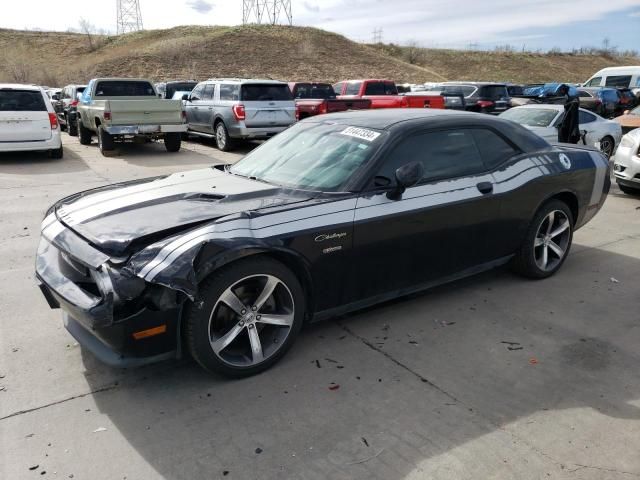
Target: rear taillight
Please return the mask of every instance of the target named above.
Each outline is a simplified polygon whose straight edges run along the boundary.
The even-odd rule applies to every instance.
[[[58,128],[58,124],[57,115],[54,113],[48,113],[50,124],[51,129],[54,130]]]
[[[70,104],[70,106],[74,107],[78,107],[77,106],[79,102],[78,100],[73,100]]]
[[[105,120],[111,120],[112,116],[111,117],[111,112],[107,111],[105,111],[103,115]]]
[[[595,102],[596,105],[601,105],[602,103],[603,102],[599,99],[596,99]]]
[[[318,112],[320,114],[326,114],[327,112],[327,104],[328,103],[324,102],[319,105]]]
[[[185,123],[187,118],[186,114],[186,111],[184,110],[182,110],[182,118]]]
[[[298,105],[296,105],[295,108],[295,117],[298,122],[300,119],[300,110]]]
[[[479,100],[478,99],[477,104],[480,108],[486,108],[490,107],[494,105],[494,103],[493,101],[483,100]]]
[[[234,105],[232,108],[233,113],[237,121],[238,120],[245,120],[246,116],[245,107],[241,104],[237,104],[239,105]]]

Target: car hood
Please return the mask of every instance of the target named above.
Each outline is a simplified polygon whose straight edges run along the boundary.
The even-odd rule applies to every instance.
[[[98,249],[113,256],[123,256],[150,243],[185,229],[232,214],[254,211],[309,200],[312,195],[308,192],[285,190],[272,185],[227,173],[216,168],[208,168],[113,185],[79,193],[62,200],[55,205],[55,211],[59,220]]]

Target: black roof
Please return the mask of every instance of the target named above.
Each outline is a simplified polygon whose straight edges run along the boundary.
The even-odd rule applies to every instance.
[[[454,110],[409,108],[357,110],[311,117],[301,122],[318,123],[320,122],[381,130],[387,130],[393,132],[415,127],[445,128],[468,127],[480,126],[489,127],[500,132],[525,151],[539,150],[550,146],[547,142],[521,125],[492,115]]]

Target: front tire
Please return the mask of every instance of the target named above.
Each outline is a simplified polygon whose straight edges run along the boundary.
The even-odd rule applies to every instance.
[[[292,345],[301,328],[305,313],[305,298],[303,290],[296,276],[282,263],[263,257],[253,257],[231,264],[214,273],[200,285],[200,302],[192,304],[187,308],[185,319],[186,342],[193,358],[207,370],[231,377],[245,377],[264,371],[278,361]]]
[[[613,138],[609,136],[606,136],[600,140],[600,148],[601,152],[605,155],[607,159],[610,159],[613,153],[615,147],[615,143]]]
[[[516,272],[529,278],[538,279],[546,278],[556,273],[564,262],[569,252],[572,241],[574,220],[571,210],[565,203],[559,200],[551,200],[542,206],[536,214],[527,231],[524,241],[513,260],[512,266]]]
[[[232,150],[234,146],[233,141],[230,136],[224,122],[221,121],[215,125],[215,135],[216,145],[219,150],[227,152]]]
[[[176,152],[180,151],[182,138],[181,137],[181,133],[177,132],[170,133],[166,133],[164,136],[164,143],[165,147],[168,152]]]

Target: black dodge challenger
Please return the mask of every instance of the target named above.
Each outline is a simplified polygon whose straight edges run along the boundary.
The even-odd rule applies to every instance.
[[[64,309],[64,325],[82,346],[110,365],[129,366],[180,356],[185,348],[204,368],[232,376],[252,375],[269,367],[287,352],[304,323],[334,316],[511,262],[516,271],[533,279],[554,275],[568,255],[574,231],[589,221],[603,205],[610,186],[608,162],[598,151],[565,145],[554,146],[517,124],[486,115],[460,112],[403,109],[348,112],[305,119],[256,149],[232,166],[221,166],[112,185],[75,194],[54,204],[45,216],[35,267],[41,289],[51,307]]]

